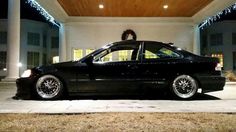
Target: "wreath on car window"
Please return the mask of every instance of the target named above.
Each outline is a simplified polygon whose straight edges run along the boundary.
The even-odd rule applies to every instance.
[[[133,30],[129,29],[125,31],[124,31],[121,38],[123,40],[128,40],[130,37],[131,35],[132,39],[132,40],[136,40],[137,38],[136,34]]]

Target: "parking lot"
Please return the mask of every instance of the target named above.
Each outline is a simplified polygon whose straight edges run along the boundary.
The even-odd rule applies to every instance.
[[[172,100],[167,97],[163,97],[152,99],[144,98],[140,99],[130,98],[111,98],[113,99],[105,98],[107,99],[101,98],[96,99],[86,98],[74,98],[66,100],[50,101],[24,100],[16,100],[12,99],[16,92],[16,88],[15,83],[4,83],[0,82],[0,113],[79,113],[102,112],[236,112],[236,87],[235,83],[229,83],[225,86],[224,91],[208,93],[203,95],[198,95],[195,100],[188,101]]]

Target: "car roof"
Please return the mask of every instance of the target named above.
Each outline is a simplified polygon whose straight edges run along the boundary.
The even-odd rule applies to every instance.
[[[180,53],[185,56],[190,56],[195,55],[190,52],[186,51],[173,45],[173,43],[165,43],[156,41],[142,40],[137,40],[139,41],[133,40],[123,40],[125,41],[120,41],[108,44],[107,46],[109,47],[115,45],[120,45],[124,44],[135,43],[139,44],[144,42],[146,44],[150,43],[151,44],[158,44],[172,49],[176,51],[178,51],[178,53]],[[181,49],[182,50],[179,50],[177,49]]]
[[[124,41],[119,41],[108,44],[109,45],[120,45],[130,43],[143,43],[141,42],[148,43],[152,43],[161,44],[162,46],[162,44],[166,45],[170,45],[169,46],[174,44],[172,43],[165,43],[156,41],[144,40],[137,40],[139,41],[133,40],[122,40]]]

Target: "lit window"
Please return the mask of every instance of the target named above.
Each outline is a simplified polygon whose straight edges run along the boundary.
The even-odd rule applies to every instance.
[[[123,51],[119,51],[119,61],[124,61],[128,60],[127,56],[128,58],[128,51],[126,50],[121,50]]]
[[[73,60],[76,60],[74,61],[81,59],[83,56],[83,50],[81,49],[74,49],[73,52]]]
[[[103,62],[112,61],[112,53],[110,53],[108,54],[102,58],[102,60]]]
[[[152,59],[159,58],[157,55],[147,50],[145,52],[145,58],[148,59]]]
[[[94,57],[94,61],[97,62],[103,62],[112,61],[112,53],[109,53],[108,50],[105,50],[103,51]]]
[[[87,55],[94,51],[94,49],[86,49],[86,55]]]
[[[53,59],[53,63],[59,63],[59,56],[54,56]]]
[[[221,66],[223,67],[223,54],[219,53],[221,54],[211,54],[211,57],[219,58]]]
[[[119,62],[124,61],[137,60],[137,55],[139,50],[138,47],[139,49],[139,44],[133,43],[129,43],[131,44],[121,45],[117,45],[105,50],[94,56],[94,62],[105,62],[110,61],[117,62],[117,61]]]

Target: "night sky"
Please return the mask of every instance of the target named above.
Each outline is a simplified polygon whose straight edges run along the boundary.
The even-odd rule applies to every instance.
[[[218,21],[229,20],[236,20],[236,10],[233,10],[232,12],[226,15],[221,16],[221,19]]]
[[[26,3],[26,0],[21,0],[21,18],[24,19],[29,19],[38,21],[47,22],[45,18],[41,15],[40,15],[38,11],[35,11],[37,10],[31,7],[30,6],[30,5]],[[7,19],[8,2],[8,0],[0,0],[0,19]],[[232,12],[232,13],[225,15],[224,15],[220,17],[222,18],[217,21],[229,20],[236,20],[236,10],[235,10],[233,11]]]
[[[41,15],[39,13],[36,9],[31,7],[30,5],[26,3],[26,0],[20,0],[21,2],[21,18],[24,19],[29,19],[38,21],[47,22],[45,18]],[[8,0],[0,0],[0,10],[1,8],[0,15],[0,19],[7,19],[8,5]]]

